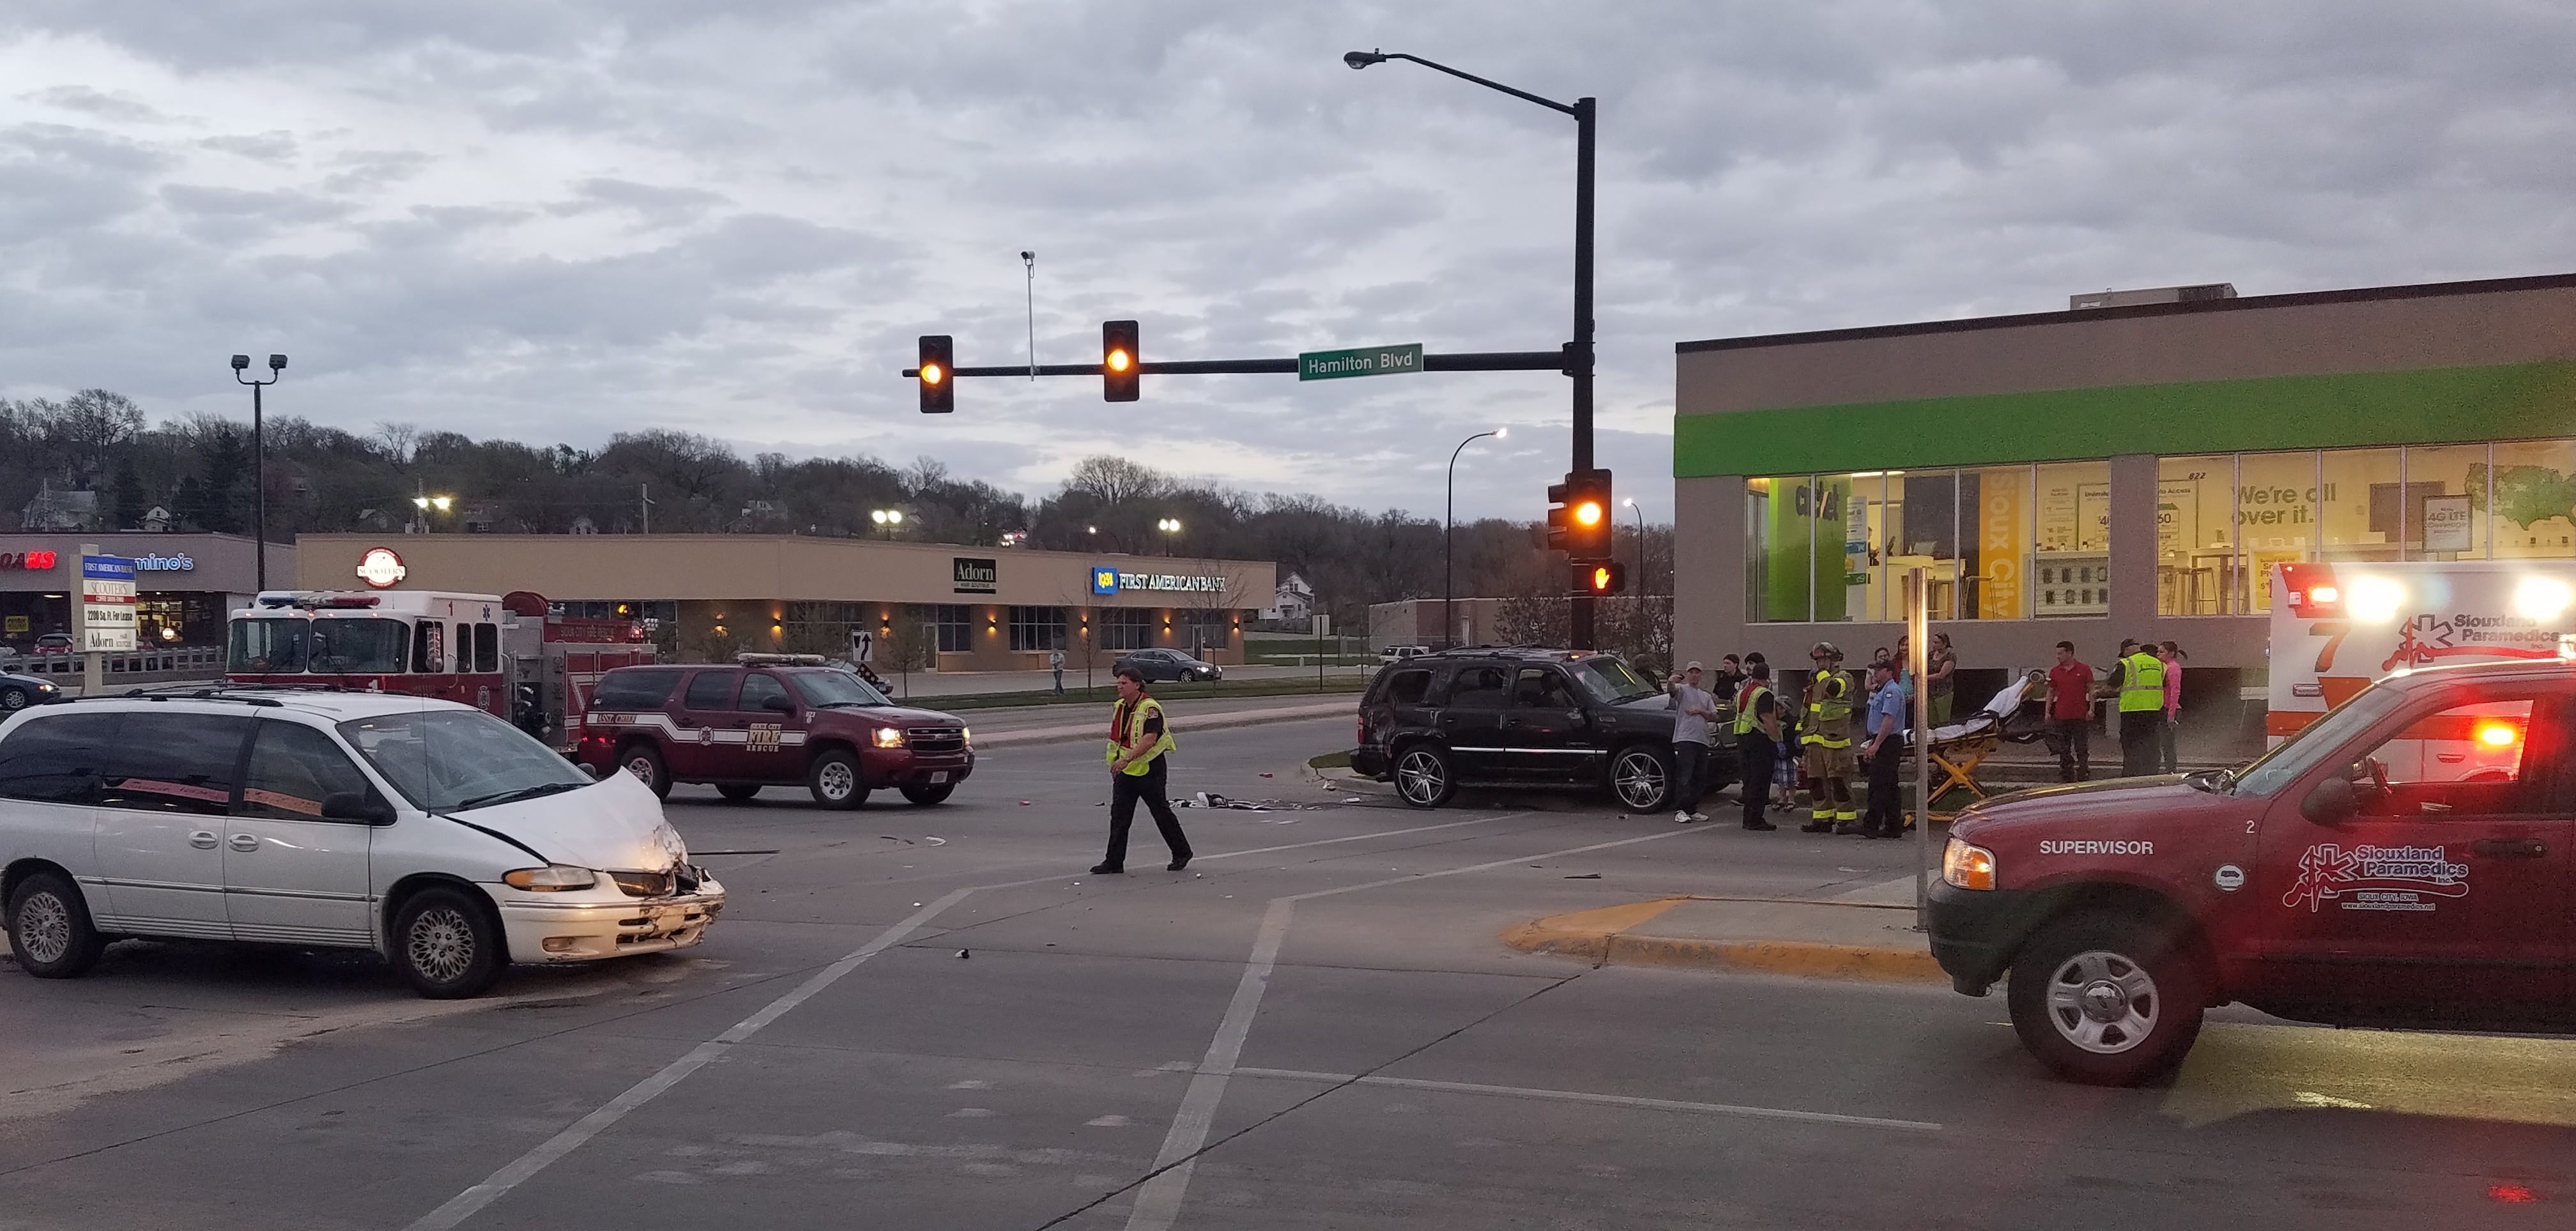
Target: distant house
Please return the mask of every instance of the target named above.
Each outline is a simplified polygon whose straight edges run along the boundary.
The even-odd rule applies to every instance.
[[[163,533],[169,531],[176,520],[173,514],[165,507],[156,505],[144,513],[139,520],[139,529],[152,533]]]
[[[91,491],[55,491],[47,483],[41,486],[38,494],[21,510],[21,527],[27,531],[75,532],[97,528],[99,517],[97,492]]]
[[[1291,573],[1277,585],[1274,595],[1274,603],[1260,614],[1263,620],[1298,622],[1309,620],[1314,610],[1314,594],[1310,585],[1299,575]]]
[[[587,515],[580,515],[573,520],[570,526],[569,533],[576,535],[595,535],[600,533],[597,523]]]

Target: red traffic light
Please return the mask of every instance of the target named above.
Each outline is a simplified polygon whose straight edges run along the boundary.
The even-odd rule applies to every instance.
[[[1104,402],[1130,402],[1139,400],[1141,354],[1138,322],[1130,320],[1104,322],[1102,328],[1102,369]]]

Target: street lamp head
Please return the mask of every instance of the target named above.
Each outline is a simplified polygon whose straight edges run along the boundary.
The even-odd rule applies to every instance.
[[[1034,252],[1031,250],[1022,250],[1019,255],[1024,262],[1030,262],[1034,260]]]
[[[432,504],[439,512],[446,512],[450,510],[453,502],[453,497],[442,495],[431,499]]]
[[[231,368],[237,371],[246,371],[250,363],[250,356],[243,354],[236,354],[231,357],[230,364]]]
[[[904,520],[904,516],[902,512],[898,510],[889,510],[887,514],[887,519],[889,523],[899,525]]]
[[[416,508],[425,509],[429,507],[430,501],[426,496],[417,496],[412,500]]]
[[[1508,438],[1508,426],[1500,426],[1495,429],[1493,435],[1498,439]]]
[[[1368,52],[1352,51],[1346,53],[1343,58],[1346,65],[1353,70],[1357,70],[1386,61],[1389,57],[1381,52],[1373,51]]]
[[[1635,508],[1637,501],[1632,497],[1626,497],[1621,500],[1623,507]]]
[[[287,366],[288,360],[284,354],[273,353],[268,356],[267,365],[272,372],[281,372]]]

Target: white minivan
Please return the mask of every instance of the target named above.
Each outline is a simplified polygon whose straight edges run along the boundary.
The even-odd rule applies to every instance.
[[[470,706],[408,695],[231,688],[152,696],[105,697],[27,710],[0,723],[0,900],[15,961],[37,977],[75,977],[90,967],[112,939],[169,937],[376,950],[424,996],[455,999],[483,991],[506,964],[575,962],[694,946],[724,907],[724,889],[689,857],[652,791],[626,773],[593,779],[514,726]]]

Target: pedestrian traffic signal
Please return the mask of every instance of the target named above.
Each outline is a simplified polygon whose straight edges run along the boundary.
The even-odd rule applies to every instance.
[[[947,335],[924,335],[919,338],[919,361],[917,367],[917,378],[919,391],[919,408],[922,413],[952,413],[954,409],[954,389],[953,338]]]
[[[1548,492],[1547,547],[1565,552],[1575,561],[1607,561],[1611,556],[1612,502],[1611,472],[1602,468],[1568,472],[1563,483],[1551,486]]]
[[[1140,355],[1138,322],[1133,320],[1103,322],[1102,369],[1104,402],[1132,402],[1140,399]]]
[[[1626,588],[1625,565],[1617,562],[1585,562],[1575,564],[1572,569],[1572,591],[1577,594],[1604,595],[1623,593]]]

